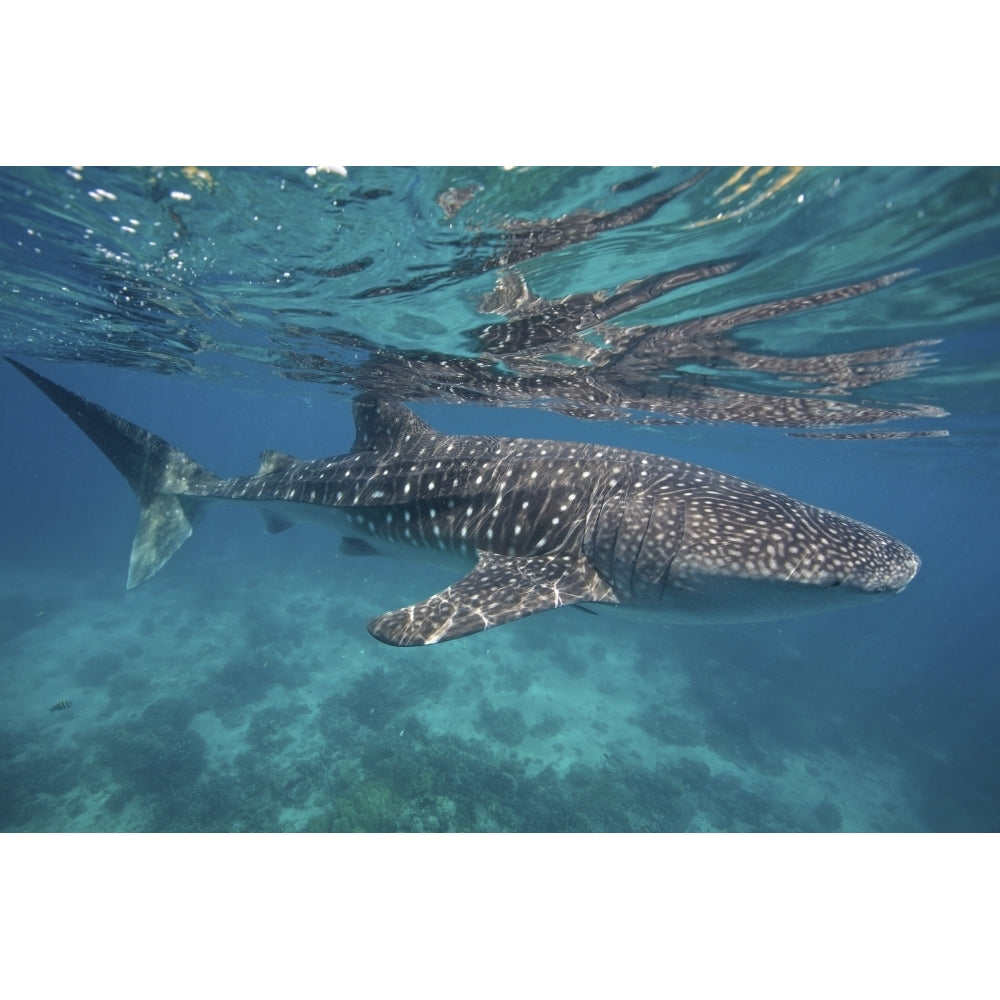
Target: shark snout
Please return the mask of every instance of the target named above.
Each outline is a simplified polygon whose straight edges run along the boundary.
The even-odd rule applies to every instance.
[[[859,567],[857,572],[847,581],[872,594],[901,592],[912,580],[919,570],[921,562],[916,553],[904,544],[888,536],[883,536],[879,547],[878,558],[869,560]]]
[[[906,556],[898,571],[895,579],[890,584],[890,589],[894,592],[900,592],[909,584],[916,575],[921,565],[921,561],[917,554],[906,547]]]

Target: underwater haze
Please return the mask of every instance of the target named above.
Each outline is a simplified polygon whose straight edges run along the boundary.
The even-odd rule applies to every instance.
[[[349,452],[355,435],[350,403],[362,391],[403,402],[439,431],[613,444],[719,469],[868,523],[914,548],[923,565],[905,591],[876,603],[774,622],[671,625],[599,605],[561,608],[432,647],[394,649],[366,631],[370,618],[424,599],[457,579],[448,567],[363,554],[317,526],[266,535],[255,513],[221,502],[157,576],[130,592],[124,587],[139,509],[126,481],[72,422],[10,365],[0,363],[0,684],[0,829],[14,831],[994,831],[1000,828],[1000,659],[996,589],[1000,422],[1000,169],[666,168],[86,168],[0,169],[0,352],[165,439],[220,476],[253,475],[266,448],[309,460]]]

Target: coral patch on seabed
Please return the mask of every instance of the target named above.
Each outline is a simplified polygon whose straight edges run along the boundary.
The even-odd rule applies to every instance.
[[[661,630],[632,628],[626,623],[580,629],[577,616],[555,615],[427,651],[400,651],[376,644],[357,626],[372,606],[391,606],[390,578],[371,577],[368,594],[324,583],[319,556],[315,567],[269,565],[265,574],[212,562],[122,597],[118,579],[54,581],[26,573],[0,600],[0,612],[10,620],[0,639],[6,695],[0,739],[0,827],[20,831],[611,831],[923,829],[919,788],[887,750],[866,744],[846,720],[802,727],[793,720],[830,695],[811,692],[793,656],[766,679],[724,660],[721,639],[707,658],[705,632],[698,632],[698,654],[673,631],[675,654],[664,657]],[[72,700],[73,712],[49,713],[59,699]],[[783,688],[781,671],[799,678]]]

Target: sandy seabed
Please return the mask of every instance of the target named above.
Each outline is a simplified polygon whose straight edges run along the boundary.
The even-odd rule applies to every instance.
[[[899,760],[844,735],[836,716],[818,720],[789,693],[774,692],[774,680],[726,664],[717,642],[702,656],[689,628],[675,645],[670,628],[637,628],[615,614],[565,609],[436,647],[396,650],[372,640],[363,627],[369,617],[437,590],[448,578],[405,574],[390,560],[307,559],[249,566],[235,550],[224,558],[173,567],[137,591],[125,593],[120,577],[101,572],[61,578],[37,570],[5,572],[0,583],[0,667],[4,691],[0,744],[0,830],[23,831],[821,831],[922,829],[916,794]]]

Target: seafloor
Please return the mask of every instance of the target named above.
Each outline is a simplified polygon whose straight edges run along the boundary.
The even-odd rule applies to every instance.
[[[57,578],[38,570],[7,574],[0,583],[0,665],[5,693],[0,744],[0,828],[10,831],[825,831],[922,829],[918,796],[898,758],[883,747],[869,747],[833,708],[823,714],[825,681],[772,629],[751,649],[752,631],[732,632],[730,643],[706,642],[704,629],[634,627],[623,617],[565,609],[437,647],[399,650],[380,645],[363,629],[367,617],[425,595],[448,581],[437,572],[383,559],[349,560],[317,546],[312,555],[275,558],[235,550],[178,556],[153,582],[126,594],[122,577],[99,569]],[[753,663],[773,650],[774,669],[762,672]],[[49,710],[63,699],[73,703],[66,711]]]

